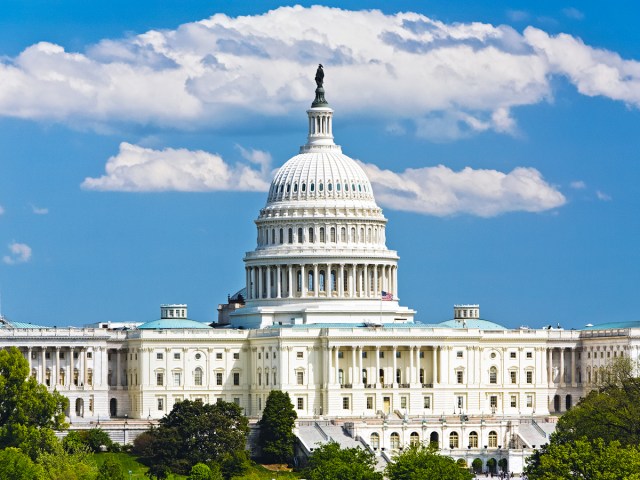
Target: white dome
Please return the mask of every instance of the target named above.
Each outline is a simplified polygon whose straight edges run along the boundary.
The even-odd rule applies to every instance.
[[[280,168],[271,184],[267,204],[284,201],[309,200],[342,200],[349,199],[375,203],[370,182],[362,168],[353,160],[336,149],[329,151],[310,151],[298,154],[289,160]]]

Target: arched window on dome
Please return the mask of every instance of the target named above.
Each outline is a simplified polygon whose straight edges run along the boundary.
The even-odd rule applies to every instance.
[[[307,291],[312,292],[314,289],[314,273],[311,269],[308,273],[308,280]]]
[[[336,185],[336,191],[338,191],[338,193],[341,189],[341,184],[338,182]]]
[[[302,288],[302,272],[303,271],[299,270],[297,272],[297,291],[300,292],[301,292]]]
[[[320,243],[325,243],[325,229],[324,227],[320,227],[319,230],[319,239]]]
[[[324,270],[320,270],[319,272],[318,285],[320,291],[323,292],[325,291],[325,272]]]
[[[370,227],[367,230],[367,242],[370,243],[371,243],[371,238],[372,240],[371,235],[372,231]]]
[[[312,194],[315,190],[315,186],[313,182],[311,182],[310,185],[310,191]]]
[[[324,187],[322,181],[319,185],[319,191],[322,192],[323,192]]]
[[[337,242],[336,241],[336,232],[335,227],[331,227],[330,232],[330,241],[333,243]]]
[[[276,233],[275,229],[272,229],[271,234],[271,243],[274,244],[276,243],[276,241],[275,237]]]
[[[286,187],[286,192],[289,193],[290,193],[291,188],[291,184],[289,182]]]
[[[332,188],[332,183],[328,183],[327,189],[331,192],[333,187]]]
[[[314,238],[314,230],[311,226],[308,230],[308,239],[310,243],[314,243],[315,239]]]
[[[290,228],[288,230],[288,243],[291,244],[293,243],[293,230],[294,229]]]
[[[351,228],[351,232],[350,239],[351,243],[355,243],[357,241],[356,236],[356,231],[355,227],[353,227]]]
[[[332,292],[334,292],[337,290],[336,285],[336,272],[337,271],[333,270],[331,272],[331,283],[330,287]]]
[[[354,193],[356,191],[355,184],[352,183],[351,185],[351,189]]]
[[[282,228],[280,228],[279,231],[279,243],[282,244],[283,244],[284,240],[284,232]]]
[[[281,195],[284,191],[284,184],[281,184],[280,187],[280,193]]]
[[[298,243],[303,243],[303,230],[302,228],[298,228]]]
[[[362,187],[359,183],[358,185],[358,191],[361,192],[362,191]]]
[[[345,180],[344,184],[344,188],[345,192],[348,192],[349,190],[349,186],[347,182]]]
[[[364,227],[361,227],[360,230],[360,236],[359,241],[362,243],[366,242],[365,241],[365,232]]]
[[[343,243],[347,242],[346,241],[346,228],[342,226],[340,236],[340,241]]]
[[[301,188],[301,190],[303,193],[306,192],[306,184],[304,183],[302,183]]]
[[[296,193],[297,193],[298,189],[298,185],[297,183],[298,182],[294,183],[293,192]]]

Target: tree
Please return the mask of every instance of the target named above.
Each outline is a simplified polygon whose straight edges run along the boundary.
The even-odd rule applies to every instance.
[[[209,466],[203,463],[197,463],[192,467],[187,480],[213,480],[213,474]]]
[[[385,473],[390,480],[418,480],[434,478],[435,479],[445,478],[449,480],[471,480],[474,476],[465,468],[461,468],[452,458],[443,456],[437,453],[437,449],[433,446],[425,446],[417,444],[412,444],[401,453],[392,458],[392,462],[388,464]]]
[[[205,404],[201,402],[186,400],[175,404],[171,412],[161,419],[157,428],[153,428],[148,432],[150,437],[144,452],[146,456],[145,461],[150,467],[149,474],[159,478],[166,478],[169,472],[187,475],[194,464],[214,462],[221,464],[223,460],[231,458],[230,462],[236,469],[242,461],[238,462],[240,452],[244,452],[248,430],[248,420],[242,413],[240,407],[234,403],[220,402],[213,404]]]
[[[45,480],[44,472],[41,466],[34,463],[28,455],[16,448],[8,448],[0,451],[0,479],[23,480]]]
[[[481,473],[482,471],[483,462],[482,461],[480,458],[475,458],[472,462],[472,467],[475,473]]]
[[[267,399],[261,420],[259,422],[260,428],[259,441],[265,461],[272,463],[286,463],[290,462],[294,454],[294,448],[295,436],[293,432],[297,415],[288,393],[277,390],[272,390]]]
[[[607,444],[601,439],[590,441],[585,438],[572,442],[562,443],[552,442],[539,450],[528,460],[525,472],[530,480],[552,480],[570,478],[594,480],[615,480],[619,479],[634,480],[640,480],[640,451],[637,446],[622,447],[620,442],[614,441]]]
[[[13,447],[19,447],[24,443],[38,444],[46,451],[53,451],[54,444],[49,441],[52,437],[47,431],[58,430],[66,428],[64,412],[68,406],[68,399],[55,391],[51,393],[46,388],[30,376],[28,362],[16,347],[0,350],[0,410],[0,448]],[[39,450],[30,447],[30,455],[34,460]]]
[[[304,472],[305,478],[312,480],[382,480],[383,477],[381,473],[375,471],[376,460],[374,455],[360,448],[353,448],[341,449],[337,442],[329,442],[315,449],[309,460],[308,466]]]
[[[103,463],[98,470],[98,475],[96,480],[125,480],[125,475],[122,467],[115,459],[108,457]]]

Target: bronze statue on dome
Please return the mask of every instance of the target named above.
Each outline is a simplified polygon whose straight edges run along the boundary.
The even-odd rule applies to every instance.
[[[315,81],[317,85],[318,88],[322,88],[323,86],[324,73],[322,64],[319,64],[315,76]]]

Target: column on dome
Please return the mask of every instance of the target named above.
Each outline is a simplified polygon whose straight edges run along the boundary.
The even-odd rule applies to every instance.
[[[287,270],[288,270],[287,289],[287,294],[288,298],[294,297],[293,296],[293,282],[292,278],[293,272],[293,265],[288,265]]]
[[[392,380],[391,385],[392,383],[394,389],[398,387],[397,376],[396,374],[397,370],[397,346],[393,344],[392,351],[392,362],[393,366],[392,373]]]
[[[339,271],[339,278],[335,280],[337,285],[338,291],[338,297],[343,299],[344,295],[344,264],[340,264]]]
[[[374,289],[373,294],[375,298],[379,297],[378,280],[378,264],[374,265]]]
[[[375,359],[376,369],[374,373],[374,380],[376,381],[372,382],[376,385],[376,389],[381,387],[380,382],[380,346],[376,345],[375,350]]]
[[[306,274],[306,269],[304,264],[300,264],[301,270],[301,277],[300,275],[301,281],[301,297],[306,297],[306,291],[307,291],[306,287],[307,283]]]
[[[317,262],[313,265],[313,296],[317,298],[319,295],[319,280],[318,271],[319,271]]]
[[[397,270],[397,266],[393,266],[392,268],[393,276],[393,294],[394,298],[398,298],[398,287]]]
[[[256,290],[256,298],[261,299],[262,297],[262,266],[257,266],[259,267],[254,267],[256,268],[256,272],[257,280],[256,285],[257,289]]]
[[[364,263],[363,267],[363,271],[364,291],[364,296],[365,298],[369,298],[371,293],[369,265]]]
[[[271,287],[272,287],[271,282],[272,267],[271,266],[267,266],[265,267],[266,271],[265,275],[266,277],[266,298],[268,299],[272,298],[272,294]]]
[[[282,285],[281,276],[282,272],[281,269],[281,265],[277,265],[276,276],[276,298],[281,298],[282,294]]]
[[[324,284],[325,292],[324,292],[326,297],[329,298],[332,296],[333,289],[332,280],[332,265],[329,263],[327,263],[324,278]],[[337,286],[337,277],[336,279],[336,288]]]

